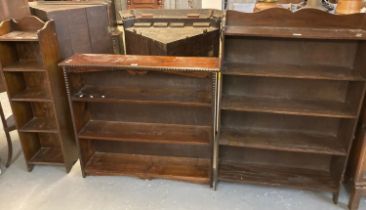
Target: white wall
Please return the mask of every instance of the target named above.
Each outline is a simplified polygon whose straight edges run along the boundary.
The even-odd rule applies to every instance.
[[[202,8],[213,9],[222,9],[222,0],[202,0]]]

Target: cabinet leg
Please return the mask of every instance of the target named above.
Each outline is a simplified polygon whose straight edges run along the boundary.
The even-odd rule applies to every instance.
[[[352,191],[351,196],[349,202],[349,209],[352,210],[357,210],[359,207],[360,200],[361,196],[361,194],[360,190],[358,190],[354,188]]]
[[[333,203],[337,205],[339,200],[339,190],[338,192],[334,192],[333,195]]]

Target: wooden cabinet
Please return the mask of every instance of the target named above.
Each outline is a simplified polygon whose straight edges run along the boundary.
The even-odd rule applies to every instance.
[[[13,20],[3,21],[0,26],[0,59],[2,76],[5,82],[12,109],[15,119],[28,169],[32,170],[33,166],[38,164],[57,165],[65,166],[66,170],[69,171],[77,158],[77,152],[73,134],[69,109],[67,102],[64,83],[62,74],[58,69],[57,64],[59,61],[57,40],[53,21],[49,21],[45,23],[35,17],[30,16],[17,21]]]
[[[216,75],[219,69],[218,58],[208,58],[163,57],[79,54],[68,59],[61,64],[66,80],[68,96],[80,150],[80,159],[83,175],[126,175],[135,176],[146,179],[155,178],[162,178],[182,180],[207,184],[211,182],[214,114],[215,108],[215,91]]]
[[[150,11],[144,10],[130,10],[132,11],[122,13],[126,46],[126,53],[132,55],[157,55],[180,56],[219,57],[220,34],[221,22],[223,15],[220,11],[212,10],[154,10]]]
[[[365,72],[366,34],[361,25],[365,16],[361,14],[350,16],[336,16],[310,9],[292,13],[283,9],[270,9],[260,13],[250,14],[228,11],[226,19],[227,23],[224,34],[224,48],[222,75],[220,82],[219,125],[217,148],[218,180],[291,187],[314,190],[334,192],[334,201],[337,202],[339,190],[343,180],[344,172],[365,91]]]

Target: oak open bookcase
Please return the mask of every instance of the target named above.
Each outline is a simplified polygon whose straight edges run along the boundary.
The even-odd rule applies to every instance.
[[[11,106],[15,119],[28,169],[30,172],[34,165],[42,164],[51,165],[60,165],[65,167],[68,173],[77,158],[77,151],[74,139],[69,109],[62,74],[58,69],[57,63],[59,62],[57,39],[54,28],[54,24],[51,20],[45,23],[35,17],[27,17],[20,20],[9,20],[3,21],[0,25],[0,58],[2,78],[4,79]]]
[[[333,192],[333,200],[337,202],[346,164],[365,91],[366,49],[365,17],[363,14],[340,16],[331,15],[317,10],[307,9],[292,13],[283,9],[271,9],[258,13],[248,14],[232,11],[227,11],[222,68],[222,78],[219,84],[219,100],[218,165],[218,180],[292,187]]]
[[[77,54],[60,64],[63,68],[75,130],[79,146],[81,167],[84,177],[88,175],[123,175],[134,176],[145,179],[162,178],[181,180],[209,184],[212,180],[212,168],[214,124],[216,76],[220,66],[217,58],[202,58],[142,56],[105,55]]]

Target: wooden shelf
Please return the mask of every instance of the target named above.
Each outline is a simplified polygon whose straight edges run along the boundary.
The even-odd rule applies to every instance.
[[[360,73],[349,68],[333,66],[322,66],[318,65],[310,66],[290,65],[282,64],[255,64],[233,63],[229,63],[224,65],[223,70],[223,75],[253,76],[264,77],[293,78],[302,79],[317,79],[330,80],[353,81],[365,81],[365,79]]]
[[[153,156],[146,155],[126,154],[107,153],[95,152],[86,165],[85,172],[90,175],[127,175],[136,176],[144,179],[163,178],[188,181],[207,184],[209,182],[210,160],[206,159],[189,158],[181,157],[175,157]]]
[[[23,127],[18,130],[21,132],[34,132],[51,133],[57,133],[57,129],[55,124],[52,119],[46,119],[35,117],[33,117],[30,121],[26,123]]]
[[[5,34],[1,36],[0,37],[0,41],[6,41],[29,42],[29,41],[33,42],[37,42],[38,40],[38,36],[37,32],[21,31],[12,31],[12,32]]]
[[[11,97],[10,98],[11,101],[21,101],[38,102],[52,102],[52,101],[46,89],[42,90],[27,89]]]
[[[45,70],[42,66],[41,64],[34,60],[23,60],[18,62],[4,66],[3,69],[4,72],[45,72]]]
[[[225,36],[239,36],[246,37],[244,36],[267,37],[289,38],[308,39],[323,39],[344,40],[366,40],[366,31],[361,29],[335,28],[314,28],[292,27],[264,26],[226,26],[225,31]]]
[[[307,101],[303,100],[278,99],[266,98],[260,98],[241,96],[223,96],[222,106],[221,109],[226,110],[238,111],[255,112],[271,113],[292,115],[307,116],[331,117],[334,118],[348,118],[353,119],[357,118],[356,113],[353,113],[351,108],[346,104],[338,102]]]
[[[219,179],[225,181],[232,181],[253,184],[261,184],[275,186],[283,186],[299,188],[303,189],[325,191],[330,191],[334,192],[338,190],[338,187],[328,171],[323,171],[311,169],[307,169],[297,168],[278,166],[255,164],[247,164],[228,162],[222,162],[219,171]]]
[[[60,148],[45,147],[41,147],[37,153],[27,162],[31,164],[44,165],[59,165],[63,166],[64,165],[64,161],[62,153]]]
[[[210,94],[206,91],[202,91],[182,89],[175,89],[169,88],[161,89],[153,88],[155,89],[137,88],[128,88],[124,89],[120,88],[101,88],[90,86],[85,86],[76,94],[72,97],[73,101],[100,102],[110,103],[111,102],[131,103],[160,104],[172,104],[192,106],[201,106],[210,107],[211,105],[210,100],[211,102]]]
[[[122,141],[142,142],[153,143],[180,144],[188,144],[205,145],[210,143],[210,134],[211,130],[209,126],[184,125],[149,123],[142,123],[120,122],[92,120],[87,123],[81,130],[79,133],[79,138],[84,139]]]
[[[339,141],[336,137],[326,135],[307,132],[298,132],[269,129],[260,129],[248,128],[242,129],[222,128],[220,136],[220,145],[253,148],[271,150],[297,152],[311,153],[318,154],[339,155],[343,156],[347,155],[346,148]]]

